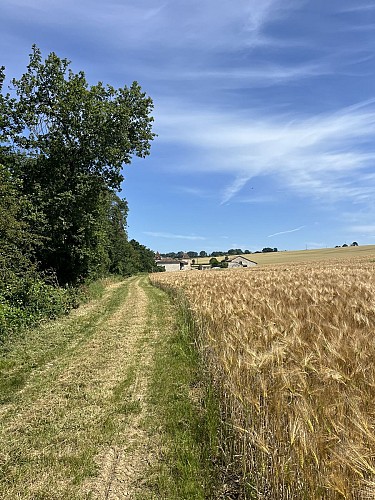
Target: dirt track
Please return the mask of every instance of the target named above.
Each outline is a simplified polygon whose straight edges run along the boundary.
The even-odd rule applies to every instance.
[[[4,474],[0,486],[1,499],[76,498],[117,499],[142,497],[143,479],[147,470],[157,457],[158,437],[151,435],[144,425],[145,416],[150,412],[146,398],[149,373],[152,364],[154,345],[161,333],[150,320],[149,297],[152,289],[148,286],[146,277],[137,277],[108,288],[103,298],[79,309],[68,317],[45,326],[18,345],[8,354],[14,362],[8,362],[3,366],[2,377],[11,377],[24,366],[26,371],[23,383],[8,402],[0,406],[0,465]]]

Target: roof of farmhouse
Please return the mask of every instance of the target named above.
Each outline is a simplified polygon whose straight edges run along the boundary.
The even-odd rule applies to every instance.
[[[168,258],[160,258],[162,259],[157,259],[156,262],[158,264],[178,264],[183,263],[187,264],[187,263],[183,261],[178,259]]]
[[[227,262],[231,262],[237,259],[240,259],[242,261],[246,261],[254,263],[256,263],[256,262],[245,257],[237,255],[238,256],[235,256],[230,259],[229,258]]]

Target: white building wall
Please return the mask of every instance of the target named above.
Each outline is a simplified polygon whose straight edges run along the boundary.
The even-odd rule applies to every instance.
[[[167,272],[180,271],[180,265],[179,263],[175,263],[171,264],[167,263],[163,264],[164,263],[157,263],[157,265],[161,267],[165,267],[165,271]]]

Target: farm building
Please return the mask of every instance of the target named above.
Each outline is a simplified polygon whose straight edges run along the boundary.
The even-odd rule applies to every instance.
[[[228,268],[252,267],[256,266],[258,264],[257,263],[245,257],[241,256],[237,256],[227,261],[229,262],[228,263]]]
[[[189,262],[182,260],[173,259],[169,258],[160,258],[155,260],[156,264],[156,265],[160,267],[164,267],[166,272],[170,272],[184,270],[190,269],[190,267]]]

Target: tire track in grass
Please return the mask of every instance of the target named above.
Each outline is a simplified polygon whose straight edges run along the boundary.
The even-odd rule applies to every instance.
[[[145,484],[146,471],[157,458],[158,439],[155,435],[150,433],[148,428],[145,424],[146,417],[150,411],[147,400],[150,368],[153,362],[155,340],[161,332],[149,326],[149,295],[145,292],[144,285],[146,278],[141,278],[136,283],[136,287],[129,296],[135,300],[136,306],[132,305],[134,316],[129,318],[128,340],[131,344],[130,352],[133,364],[131,370],[130,382],[127,388],[127,394],[132,410],[125,426],[118,429],[114,445],[104,449],[97,459],[100,466],[100,472],[97,478],[91,482],[90,491],[93,498],[113,500],[130,498],[134,498],[144,490]],[[121,389],[117,392],[122,393]]]
[[[201,482],[210,483],[200,473],[201,463],[206,460],[200,450],[205,434],[205,422],[201,402],[195,402],[193,392],[199,373],[191,351],[191,341],[186,334],[180,334],[174,308],[165,293],[151,286],[146,276],[130,278],[107,288],[104,298],[79,309],[63,319],[44,325],[14,345],[4,356],[3,375],[12,372],[17,362],[26,382],[0,410],[0,496],[2,500],[82,499],[119,500],[131,498],[135,500],[158,499],[207,498]],[[176,474],[179,482],[175,488]]]
[[[121,458],[132,447],[131,432],[128,425],[131,414],[140,414],[145,383],[139,366],[143,366],[141,356],[145,351],[142,339],[147,323],[147,296],[139,284],[141,278],[132,278],[121,286],[112,288],[107,306],[110,311],[91,323],[91,331],[86,335],[79,332],[68,348],[41,369],[34,371],[15,402],[7,405],[1,416],[0,451],[0,463],[3,473],[0,497],[5,499],[66,498],[126,498],[126,492],[137,467],[127,473]],[[107,463],[111,463],[108,470],[115,470],[116,481],[108,479]],[[55,322],[55,328],[67,328],[69,321]],[[90,310],[86,323],[86,329],[95,314]],[[84,481],[87,476],[96,476],[99,472],[97,481]],[[144,441],[143,437],[135,434],[133,442]],[[118,463],[114,465],[113,455]]]

